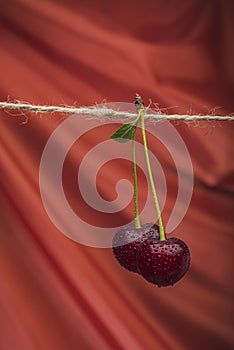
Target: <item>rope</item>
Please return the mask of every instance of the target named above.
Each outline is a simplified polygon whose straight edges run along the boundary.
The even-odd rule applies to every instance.
[[[136,114],[126,112],[118,111],[108,108],[104,106],[80,107],[64,106],[57,106],[49,105],[51,106],[41,105],[36,105],[25,103],[20,103],[0,102],[0,109],[11,110],[32,111],[36,113],[44,113],[48,112],[53,113],[79,114],[94,116],[101,118],[107,118],[105,117],[116,118],[136,119]],[[206,115],[185,115],[173,114],[169,115],[158,112],[154,114],[147,114],[147,108],[146,110],[145,118],[155,120],[170,120],[197,121],[201,120],[214,121],[234,121],[234,116],[228,116]]]

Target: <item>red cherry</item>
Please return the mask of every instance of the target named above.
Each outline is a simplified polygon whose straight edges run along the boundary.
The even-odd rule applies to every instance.
[[[145,240],[149,238],[153,238],[158,241],[159,237],[159,228],[156,224],[150,223],[146,223],[140,228],[136,228],[131,226],[127,226],[120,228],[115,235],[113,239],[113,252],[116,258],[120,264],[125,268],[133,272],[138,272],[137,265],[136,257],[140,246]]]
[[[172,285],[183,277],[187,271],[189,267],[190,263],[190,254],[188,246],[181,240],[177,238],[169,238],[169,239],[161,241],[153,239],[148,239],[143,242],[138,250],[137,258],[137,262],[138,272],[148,281],[159,286],[159,287]]]

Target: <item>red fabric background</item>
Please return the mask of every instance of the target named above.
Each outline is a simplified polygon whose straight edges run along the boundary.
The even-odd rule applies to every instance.
[[[39,189],[39,166],[42,153],[48,138],[65,117],[60,115],[38,115],[27,113],[27,124],[21,124],[26,116],[0,111],[0,126],[1,256],[0,271],[1,281],[0,304],[0,349],[24,350],[41,349],[59,350],[112,349],[116,350],[197,349],[228,350],[234,347],[233,324],[233,169],[233,126],[231,122],[201,123],[197,126],[180,123],[176,126],[188,148],[194,168],[195,182],[192,201],[185,217],[174,234],[188,243],[192,255],[192,263],[188,274],[172,288],[158,288],[144,281],[140,276],[126,271],[117,264],[110,249],[92,248],[74,242],[63,235],[50,221],[42,204]],[[96,103],[117,101],[131,102],[137,90],[146,100],[150,98],[162,107],[174,107],[169,113],[180,112],[205,113],[220,106],[216,113],[223,115],[234,113],[233,90],[234,84],[233,1],[169,1],[93,1],[41,1],[19,0],[15,1],[1,1],[0,24],[0,100],[14,99],[39,104],[67,104],[90,105]],[[162,145],[154,150],[166,174],[169,190],[163,217],[167,221],[176,193],[177,174]],[[105,176],[110,178],[113,171],[121,178],[129,178],[129,168],[121,169],[118,164],[103,170]],[[132,218],[132,206],[116,218],[107,215],[105,225],[111,225],[113,219],[124,223]],[[113,199],[114,182],[108,185],[99,178],[99,187],[106,198]],[[84,152],[98,137],[87,135],[82,142]],[[67,172],[76,168],[76,160],[71,157]],[[107,131],[100,129],[101,137],[105,137]],[[91,220],[87,209],[86,219]],[[103,217],[97,224],[102,225]]]

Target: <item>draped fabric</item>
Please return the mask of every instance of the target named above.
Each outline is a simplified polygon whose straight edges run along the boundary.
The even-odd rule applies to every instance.
[[[160,288],[147,282],[140,276],[123,269],[114,258],[111,248],[90,246],[65,235],[54,223],[45,208],[40,190],[40,166],[44,149],[51,136],[70,117],[63,114],[40,114],[0,110],[0,272],[1,280],[0,303],[0,350],[7,350],[87,350],[161,350],[234,349],[233,321],[233,200],[234,182],[233,139],[234,135],[232,122],[170,123],[183,140],[192,162],[194,181],[191,201],[183,219],[170,235],[184,240],[191,250],[191,266],[184,278],[172,287]],[[234,86],[233,2],[228,0],[155,1],[57,0],[15,0],[1,1],[0,22],[0,101],[17,100],[37,104],[86,106],[113,102],[132,103],[136,91],[142,95],[147,106],[149,99],[168,114],[211,114],[228,115],[234,112],[233,90]],[[112,228],[126,224],[133,220],[133,200],[121,211],[101,213],[86,203],[78,186],[77,178],[80,166],[87,153],[106,140],[119,124],[103,123],[81,117],[78,130],[94,124],[94,129],[86,131],[72,144],[63,165],[63,188],[74,215],[82,218],[82,223],[76,225],[81,240],[89,235],[89,225],[98,228]],[[122,179],[132,180],[131,162],[116,157],[117,143],[113,142],[113,146],[94,153],[85,166],[84,190],[97,191],[113,210],[113,201],[118,197],[116,184]],[[149,144],[165,175],[167,192],[162,215],[164,222],[168,222],[177,195],[178,181],[175,161],[161,142],[153,142],[149,134]],[[70,224],[57,199],[57,188],[48,170],[45,192],[50,194],[50,205],[57,220],[66,226]],[[51,163],[55,165],[67,136],[67,130],[57,138]],[[141,211],[146,202],[146,176],[139,171],[140,205]],[[94,160],[105,160],[97,175],[97,190],[90,179]],[[188,164],[179,150],[175,149],[185,181],[188,175]],[[153,134],[158,130],[157,122],[147,124]],[[116,158],[104,164],[113,151]],[[128,181],[126,196],[131,186]]]

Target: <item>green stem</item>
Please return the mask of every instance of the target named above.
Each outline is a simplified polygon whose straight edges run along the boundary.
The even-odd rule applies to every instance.
[[[136,228],[140,228],[141,226],[139,216],[139,210],[138,197],[138,193],[137,176],[136,160],[135,145],[135,134],[134,137],[132,140],[132,152],[133,170],[134,188],[134,201],[135,219],[135,226]]]
[[[142,132],[143,142],[145,153],[146,161],[149,177],[150,182],[153,196],[154,201],[157,214],[158,218],[159,230],[160,235],[160,239],[161,241],[166,240],[161,215],[161,213],[158,200],[154,183],[152,173],[149,157],[147,144],[145,128],[144,121],[144,108],[142,105],[142,107],[138,109],[138,112],[141,117],[141,124]]]

